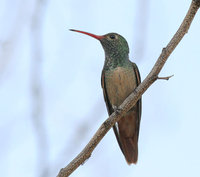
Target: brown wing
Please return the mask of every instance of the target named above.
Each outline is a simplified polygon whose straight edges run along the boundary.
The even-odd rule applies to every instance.
[[[138,119],[137,128],[138,132],[137,130],[138,134],[138,138],[139,137],[139,133],[140,125],[141,117],[142,105],[141,107],[142,103],[142,98],[140,98],[136,104],[138,105]],[[132,64],[136,77],[137,82],[137,86],[141,83],[141,79],[140,74],[138,68],[136,64],[132,62]]]
[[[104,98],[106,104],[107,110],[110,116],[112,114],[113,110],[108,98],[105,84],[105,73],[106,72],[102,71],[101,80],[101,85],[103,90]]]
[[[106,89],[105,80],[105,75],[104,71],[102,71],[101,80],[102,90],[103,88],[104,99],[106,104],[107,110],[109,115],[111,115],[114,111],[109,101]],[[119,136],[117,125],[115,124],[113,127],[114,132],[118,143],[122,152],[124,153],[122,147],[122,145],[120,141]]]

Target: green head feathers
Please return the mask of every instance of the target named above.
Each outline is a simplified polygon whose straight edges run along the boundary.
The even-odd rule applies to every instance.
[[[105,35],[104,36],[100,41],[104,49],[106,57],[113,58],[117,57],[121,58],[128,57],[129,51],[128,43],[127,42],[124,37],[116,33],[109,33]]]

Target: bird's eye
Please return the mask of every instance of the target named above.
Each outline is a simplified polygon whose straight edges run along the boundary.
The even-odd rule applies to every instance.
[[[110,37],[110,39],[115,39],[115,35],[112,34],[108,37]]]

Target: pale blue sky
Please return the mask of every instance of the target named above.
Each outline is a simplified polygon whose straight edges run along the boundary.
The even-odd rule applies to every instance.
[[[137,63],[143,80],[151,69],[162,50],[167,44],[178,28],[183,19],[190,4],[190,0],[165,1],[147,0],[140,1],[122,0],[115,1],[111,0],[85,0],[47,1],[41,16],[42,30],[38,40],[41,44],[42,58],[40,77],[42,85],[43,101],[43,108],[44,114],[41,121],[45,128],[45,132],[48,149],[43,149],[42,154],[45,153],[47,157],[38,163],[38,140],[31,116],[32,109],[31,88],[31,70],[33,61],[32,44],[34,37],[31,32],[31,24],[36,5],[34,0],[27,1],[21,0],[0,0],[0,109],[0,139],[1,143],[0,150],[1,161],[0,166],[1,176],[7,177],[11,176],[20,177],[38,177],[44,167],[48,169],[50,177],[56,176],[60,168],[64,167],[81,151],[103,121],[108,117],[103,98],[100,80],[104,59],[104,52],[99,42],[94,39],[84,35],[67,31],[71,28],[87,31],[96,34],[105,34],[109,32],[117,32],[127,39],[130,49],[130,59]],[[70,176],[75,177],[150,177],[199,177],[200,155],[199,129],[200,121],[199,111],[200,89],[199,79],[200,73],[200,36],[199,32],[200,26],[200,16],[198,12],[189,31],[170,57],[160,74],[162,76],[175,75],[168,81],[160,80],[153,84],[143,95],[142,117],[139,142],[139,159],[137,165],[128,166],[118,146],[112,130],[106,135],[86,162]]]

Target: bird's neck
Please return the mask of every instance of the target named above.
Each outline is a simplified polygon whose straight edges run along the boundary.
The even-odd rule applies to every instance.
[[[112,56],[106,55],[105,58],[104,69],[106,70],[110,70],[114,69],[118,67],[126,67],[130,65],[130,60],[128,59],[128,55],[120,56],[121,55],[117,56]]]

